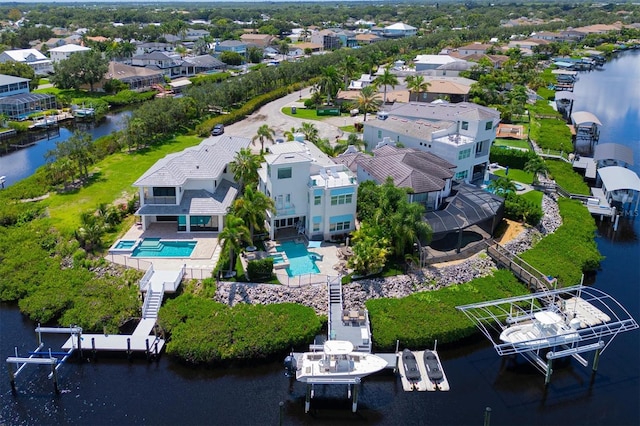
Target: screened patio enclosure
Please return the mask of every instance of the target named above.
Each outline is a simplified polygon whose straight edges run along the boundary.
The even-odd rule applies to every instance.
[[[432,229],[432,239],[430,246],[438,250],[446,251],[452,249],[459,253],[463,245],[481,240],[487,236],[491,237],[502,218],[504,207],[504,198],[490,193],[478,187],[462,183],[454,187],[455,194],[448,199],[444,209],[426,213],[425,218]],[[452,241],[452,243],[442,244],[446,241]]]

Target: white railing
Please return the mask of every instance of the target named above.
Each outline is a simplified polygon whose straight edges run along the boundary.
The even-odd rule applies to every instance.
[[[139,287],[140,291],[146,291],[146,287],[147,287],[154,272],[153,264],[151,264],[140,281],[139,283]]]
[[[144,299],[142,309],[142,317],[146,319],[148,307],[152,298],[153,294],[153,289],[149,288]]]
[[[110,262],[114,263],[130,268],[140,270],[148,270],[153,264],[150,262],[142,259],[130,257],[118,254],[110,253],[106,257]]]

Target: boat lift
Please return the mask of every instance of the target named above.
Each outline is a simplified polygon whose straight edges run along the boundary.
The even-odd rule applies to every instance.
[[[80,352],[80,356],[82,356],[82,349],[80,345],[72,347],[66,351],[53,352],[50,348],[43,351],[44,345],[42,338],[42,333],[68,334],[79,337],[82,333],[82,327],[72,326],[67,328],[49,327],[42,327],[38,325],[35,330],[38,337],[38,347],[34,350],[29,352],[29,357],[19,357],[17,347],[15,349],[15,356],[6,358],[12,392],[16,393],[15,378],[24,370],[27,365],[51,365],[51,371],[47,378],[53,379],[54,391],[59,394],[57,371],[60,367],[73,353],[77,348]],[[13,370],[13,363],[17,368],[14,374]]]
[[[638,324],[625,308],[611,296],[596,288],[579,285],[570,287],[534,293],[522,296],[477,303],[456,307],[467,316],[492,343],[497,353],[501,356],[521,354],[536,368],[545,374],[545,386],[550,382],[553,360],[568,356],[572,357],[586,368],[589,362],[580,355],[589,352],[595,352],[593,360],[592,371],[597,371],[600,356],[618,334],[639,328]],[[535,314],[542,311],[553,312],[561,316],[566,324],[579,322],[579,326],[575,331],[577,338],[563,344],[543,338],[533,339],[525,342],[511,343],[502,342],[498,337],[506,328],[521,322],[531,322]]]

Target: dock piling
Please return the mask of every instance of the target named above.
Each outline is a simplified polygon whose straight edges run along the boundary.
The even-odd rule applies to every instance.
[[[92,356],[93,360],[96,360],[97,353],[95,345],[95,338],[93,337],[91,338],[92,350]]]
[[[56,363],[51,363],[51,374],[53,382],[54,390],[55,393],[58,394],[60,393],[58,384],[57,371],[56,367]]]
[[[353,386],[353,396],[352,407],[352,411],[354,414],[357,410],[358,396],[360,384],[360,378],[356,378],[356,380]]]
[[[16,390],[15,383],[15,377],[13,373],[13,368],[11,363],[7,363],[7,368],[10,380],[10,384],[12,392],[13,393],[15,394]]]
[[[284,412],[284,403],[285,402],[281,401],[279,403],[279,425],[282,426],[283,422]]]
[[[128,360],[131,360],[131,339],[129,337],[126,339],[127,343],[127,352],[126,350]]]
[[[548,359],[547,363],[545,379],[545,386],[547,386],[550,382],[553,371],[552,367],[553,359]]]
[[[596,349],[594,356],[593,366],[592,368],[593,372],[596,372],[598,368],[599,360],[601,349]]]
[[[150,350],[148,338],[146,339],[145,340],[145,344],[146,348],[145,352],[147,360],[148,361],[150,361]]]
[[[308,413],[310,409],[310,402],[312,395],[312,386],[311,384],[307,384],[306,390],[305,401],[305,413]]]
[[[491,407],[487,407],[485,408],[484,419],[484,426],[490,426],[490,422],[491,412],[492,411]]]

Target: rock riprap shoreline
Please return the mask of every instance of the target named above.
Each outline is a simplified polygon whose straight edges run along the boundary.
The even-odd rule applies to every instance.
[[[402,298],[419,291],[435,290],[448,286],[468,282],[475,278],[490,275],[497,267],[491,258],[482,252],[462,262],[443,266],[422,268],[418,273],[382,278],[366,279],[343,285],[343,297],[344,307],[348,309],[357,309],[363,307],[366,300],[377,298]],[[286,303],[297,303],[311,307],[320,315],[327,315],[327,290],[324,284],[296,287],[288,287],[284,285],[219,282],[214,300],[232,306],[240,303],[259,304]],[[537,228],[526,228],[515,238],[503,245],[514,253],[519,254],[531,248],[533,243],[545,235],[554,232],[562,223],[555,196],[544,195],[542,202],[543,217]]]

